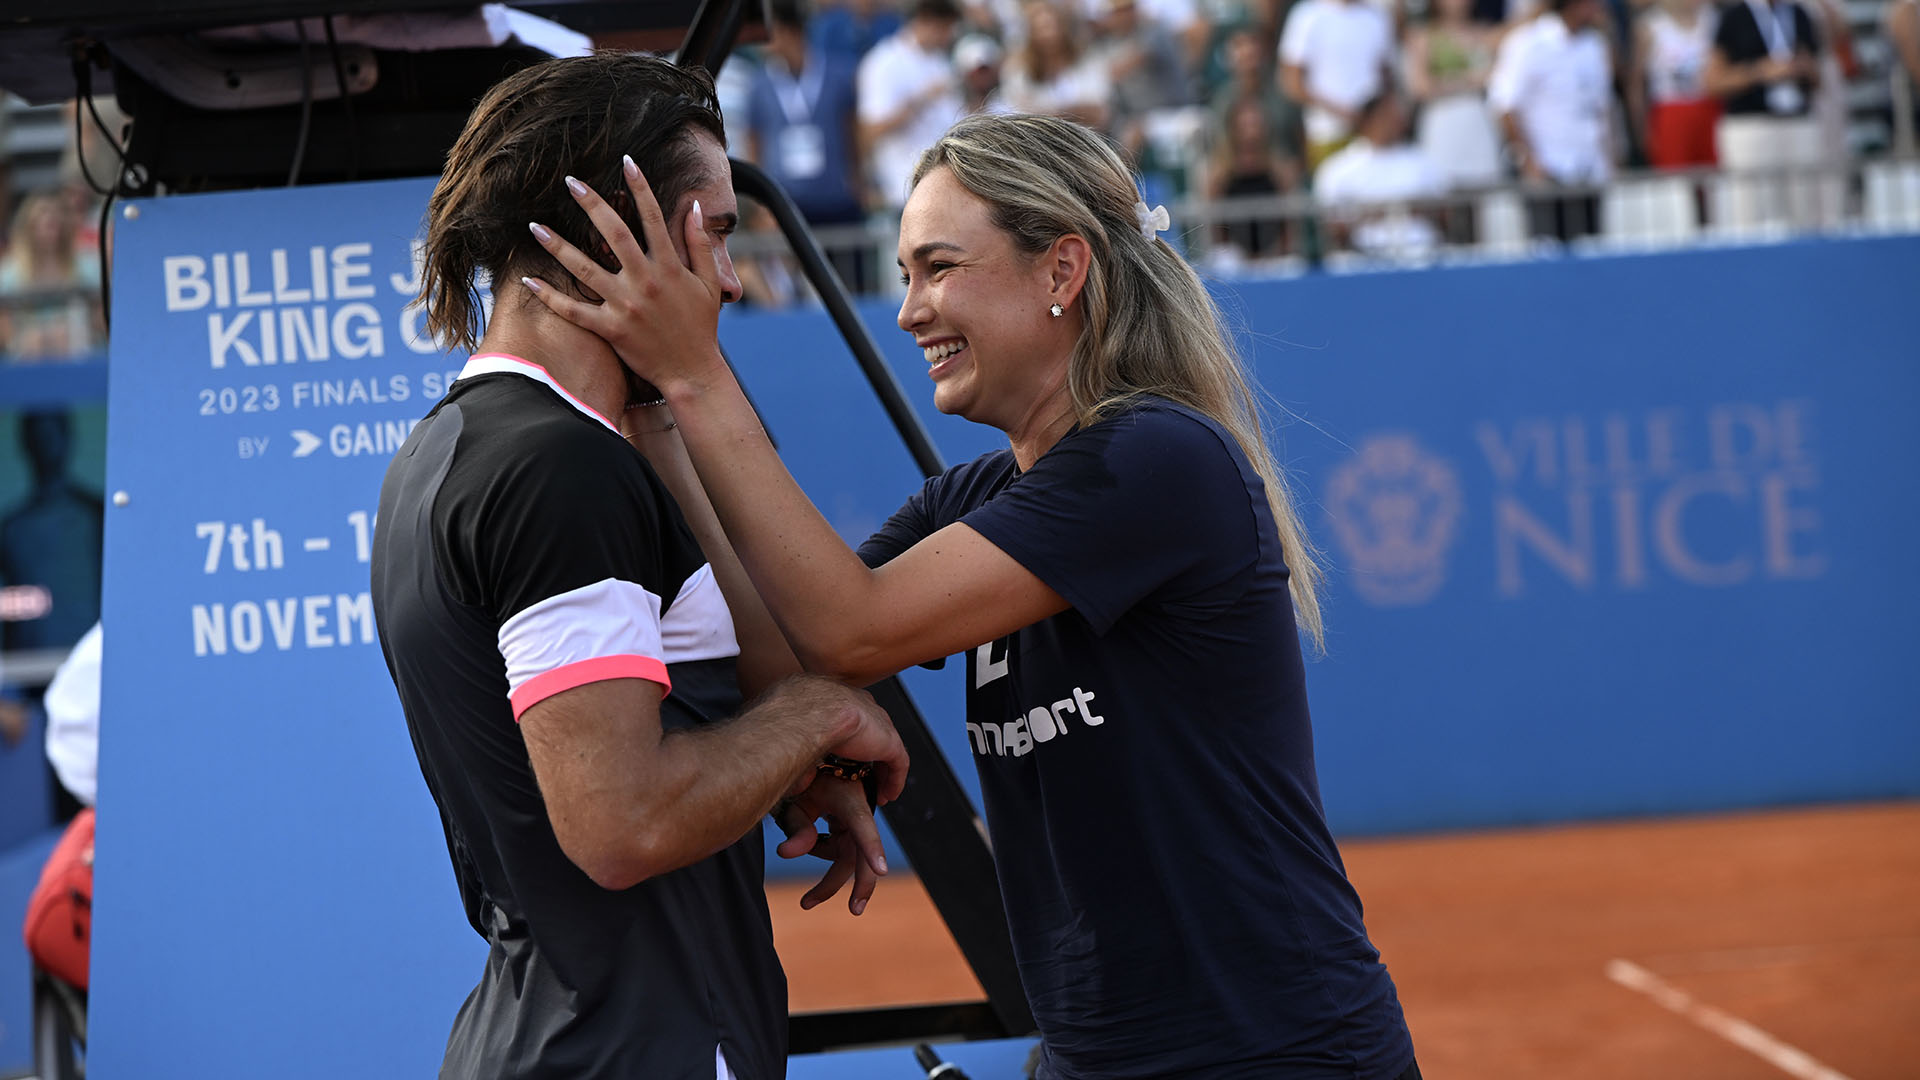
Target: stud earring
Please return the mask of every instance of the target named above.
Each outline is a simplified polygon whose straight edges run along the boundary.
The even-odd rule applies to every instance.
[[[1064,309],[1059,303],[1055,303],[1050,306],[1049,310],[1052,317],[1059,318],[1064,315]]]

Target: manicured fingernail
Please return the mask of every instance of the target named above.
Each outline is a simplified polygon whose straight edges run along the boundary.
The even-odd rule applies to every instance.
[[[886,861],[883,855],[876,855],[873,860],[874,867],[877,873],[884,876],[888,871]]]
[[[568,190],[577,198],[584,197],[587,193],[586,186],[571,176],[566,176],[565,181]]]
[[[551,242],[552,238],[552,234],[547,228],[536,222],[530,222],[529,227],[530,231],[537,241],[543,244]]]
[[[520,280],[525,287],[530,291],[537,294],[543,291],[543,287],[541,283],[535,279],[523,276]]]
[[[630,180],[638,179],[640,175],[640,171],[630,155],[623,155],[622,161],[624,174]]]
[[[858,915],[863,914],[866,909],[868,900],[862,899],[855,902],[853,914]]]
[[[698,200],[694,200],[691,210],[691,217],[696,230],[703,228],[704,218],[703,212],[700,204]]]

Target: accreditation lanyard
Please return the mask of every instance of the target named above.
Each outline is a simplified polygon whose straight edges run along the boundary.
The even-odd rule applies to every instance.
[[[783,112],[790,124],[808,124],[819,103],[824,84],[824,62],[822,57],[811,57],[799,79],[794,79],[783,63],[768,63],[767,73]]]
[[[1790,59],[1794,53],[1796,36],[1795,4],[1790,0],[1782,0],[1776,5],[1770,5],[1763,0],[1747,0],[1757,27],[1766,42],[1770,55],[1779,59]]]

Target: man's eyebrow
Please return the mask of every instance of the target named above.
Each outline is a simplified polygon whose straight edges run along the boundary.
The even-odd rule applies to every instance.
[[[965,249],[958,244],[948,241],[934,241],[918,245],[911,253],[911,258],[917,261],[925,258],[934,252],[943,250],[961,254],[965,254]],[[904,265],[897,257],[896,265]]]

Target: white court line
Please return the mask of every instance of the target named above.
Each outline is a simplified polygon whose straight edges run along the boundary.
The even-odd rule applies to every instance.
[[[1614,959],[1607,964],[1606,974],[1614,982],[1651,998],[1658,1004],[1758,1057],[1799,1080],[1850,1080],[1845,1075],[1823,1064],[1805,1052],[1772,1036],[1747,1022],[1701,1002],[1638,965],[1623,959]]]

